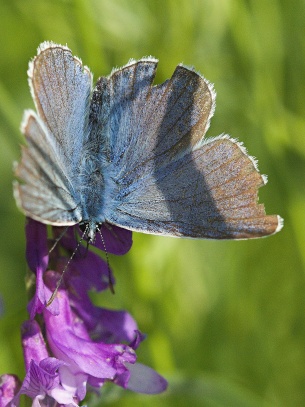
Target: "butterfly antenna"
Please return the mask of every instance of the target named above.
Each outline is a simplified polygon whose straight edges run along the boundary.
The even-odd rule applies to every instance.
[[[112,280],[112,276],[110,266],[108,253],[106,248],[105,241],[103,237],[102,233],[100,229],[98,229],[98,231],[100,235],[105,252],[107,265],[108,271],[108,277],[110,292],[111,290],[112,294],[115,294],[114,288]]]
[[[66,271],[71,262],[74,257],[80,246],[82,241],[83,241],[84,237],[88,230],[88,228],[87,226],[81,237],[77,245],[69,259],[65,266],[63,270],[60,278],[58,281],[55,289],[51,296],[46,305],[46,307],[50,306],[57,294],[61,284],[63,280],[64,274]]]
[[[60,235],[60,236],[56,238],[54,243],[50,250],[49,249],[49,253],[50,253],[54,250],[58,243],[62,238],[68,229],[68,225],[67,227],[65,227],[63,231]]]

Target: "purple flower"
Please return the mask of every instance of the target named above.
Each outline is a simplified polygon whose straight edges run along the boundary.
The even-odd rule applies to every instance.
[[[70,406],[77,406],[75,393],[69,389],[65,389],[61,384],[61,379],[59,371],[60,367],[64,365],[65,362],[49,356],[39,325],[36,321],[28,321],[23,324],[22,331],[22,341],[26,371],[26,375],[22,385],[19,391],[8,406],[14,407],[19,405],[20,396],[23,394],[33,399],[32,406],[49,406],[54,405],[54,401],[61,405]]]
[[[60,273],[66,266],[69,260],[69,266],[64,276],[65,284],[70,287],[70,292],[77,291],[77,296],[90,290],[102,291],[109,288],[109,277],[114,285],[115,281],[114,277],[106,262],[97,255],[81,245],[71,260],[71,255],[77,245],[73,232],[71,229],[67,231],[67,236],[63,237],[58,246],[58,249],[63,248],[68,251],[68,255],[70,258],[66,256],[60,256],[60,250],[54,252],[53,256],[51,258],[55,255],[53,262],[55,265],[55,270]]]
[[[69,406],[79,406],[74,400],[73,392],[70,392],[61,386],[58,370],[64,363],[54,358],[48,358],[43,360],[38,364],[32,360],[21,388],[19,392],[10,405],[11,407],[19,406],[19,401],[20,395],[24,394],[33,399],[32,407],[48,407],[54,405],[54,401],[60,405]]]
[[[38,323],[34,320],[32,321],[28,321],[24,322],[21,328],[21,333],[23,353],[25,364],[26,371],[28,370],[32,361],[34,361],[38,364],[43,360],[49,357],[49,354],[42,334]]]
[[[22,339],[26,369],[26,376],[22,386],[12,405],[18,405],[20,395],[25,394],[33,399],[33,405],[37,404],[47,406],[55,402],[64,405],[74,405],[85,398],[88,385],[99,390],[107,380],[131,390],[146,393],[158,393],[166,389],[168,383],[152,369],[136,362],[135,351],[145,336],[139,332],[136,322],[125,310],[107,310],[93,305],[88,294],[89,290],[102,291],[114,283],[114,278],[108,264],[88,248],[77,242],[78,227],[71,227],[66,230],[62,228],[52,228],[55,239],[60,238],[49,257],[46,226],[30,219],[26,225],[27,247],[27,258],[30,269],[36,274],[36,292],[28,307],[31,320],[23,324]],[[131,232],[112,226],[102,225],[103,242],[98,233],[95,246],[117,254],[122,254],[129,250],[131,243]],[[66,270],[56,296],[50,306],[45,306],[57,286],[62,270]],[[33,319],[37,313],[42,315],[45,337],[43,337],[39,326]],[[48,262],[52,263],[53,270],[48,270]],[[51,353],[48,353],[45,340]]]
[[[45,309],[43,313],[46,329],[46,335],[49,346],[54,356],[65,362],[64,366],[60,367],[60,371],[64,373],[62,380],[63,387],[73,389],[81,401],[85,395],[85,387],[87,383],[94,387],[101,387],[105,380],[109,380],[125,388],[134,389],[139,392],[157,393],[166,389],[166,381],[154,371],[141,365],[134,367],[136,355],[133,347],[119,343],[106,343],[99,340],[92,340],[87,326],[93,326],[96,321],[96,312],[93,318],[94,323],[86,322],[73,310],[69,300],[68,292],[61,288],[58,293],[59,315],[54,315]],[[113,320],[108,326],[108,332],[107,339],[124,337],[129,339],[133,329],[133,340],[132,345],[137,345],[143,337],[138,333],[136,324],[128,314],[121,311],[112,314]],[[48,282],[56,285],[57,275],[48,271]],[[135,386],[136,378],[141,370],[141,381]],[[125,320],[125,331],[119,324]],[[110,317],[111,313],[104,312],[106,316]]]
[[[99,257],[94,253],[88,252],[86,257],[82,257],[76,256],[71,262],[65,278],[65,285],[67,289],[69,297],[69,303],[79,318],[81,318],[91,336],[106,343],[112,343],[124,341],[129,342],[133,341],[135,337],[135,332],[138,328],[136,323],[129,313],[119,310],[107,310],[93,305],[88,294],[88,290],[102,291],[109,287],[109,273],[107,264]],[[112,281],[114,281],[113,277],[111,276]]]
[[[104,223],[101,227],[99,232],[96,233],[95,240],[91,245],[92,245],[103,251],[107,251],[109,253],[117,255],[123,255],[127,253],[130,249],[132,245],[132,232],[114,225]],[[70,250],[74,250],[77,244],[76,236],[78,237],[83,236],[83,232],[81,230],[78,225],[67,228],[67,229],[67,231],[62,238],[60,242],[63,245],[70,248]],[[60,236],[60,233],[66,229],[64,228],[54,227],[54,233],[58,236]],[[103,237],[103,242],[101,237],[101,236]]]
[[[12,401],[19,390],[21,385],[19,379],[14,375],[5,374],[0,376],[0,407],[4,407],[6,406]]]
[[[52,294],[49,288],[44,284],[43,275],[47,268],[49,260],[47,240],[47,229],[45,225],[31,219],[27,219],[26,230],[26,258],[30,269],[36,276],[36,291],[34,296],[28,305],[28,311],[30,315],[30,319],[34,319],[35,315],[42,312]],[[57,315],[58,311],[57,303],[55,301],[49,306],[49,310]]]
[[[28,264],[31,270],[36,276],[36,293],[32,300],[28,306],[28,311],[32,320],[37,313],[41,313],[45,307],[52,294],[48,287],[44,284],[43,277],[49,262],[49,257],[47,235],[47,226],[28,217],[26,227],[26,256]],[[105,224],[101,226],[101,232],[104,240],[105,246],[102,241],[99,232],[96,236],[95,246],[102,250],[107,249],[107,252],[119,255],[125,254],[131,248],[132,242],[132,233],[126,230],[113,225]],[[59,245],[73,252],[78,245],[75,235],[75,231],[80,233],[79,226],[69,227],[60,242],[57,248],[58,250]],[[85,258],[87,251],[81,244],[75,255],[81,258]],[[58,307],[56,301],[53,301],[48,307],[53,314],[58,314]],[[59,236],[64,228],[53,228],[55,237]],[[103,262],[97,255],[94,260],[99,263]],[[69,259],[65,258],[66,263],[61,265],[63,270]],[[58,251],[55,251],[52,257],[58,256]],[[105,288],[109,286],[108,266],[107,273],[108,283]],[[97,273],[99,264],[95,264]],[[112,276],[111,283],[115,282]],[[93,253],[90,253],[91,258]]]
[[[96,234],[96,238],[93,244],[96,247],[104,251],[117,255],[123,255],[127,253],[130,249],[132,245],[132,232],[130,231],[108,223],[104,223],[99,231],[101,232]],[[102,242],[101,235],[103,236],[104,243]]]

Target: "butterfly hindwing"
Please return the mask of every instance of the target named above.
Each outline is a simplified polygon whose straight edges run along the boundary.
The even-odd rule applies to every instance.
[[[22,129],[27,141],[27,146],[23,147],[21,161],[16,167],[15,172],[21,183],[15,181],[14,190],[15,196],[18,204],[27,216],[42,222],[60,226],[78,223],[81,219],[81,214],[79,206],[80,202],[80,197],[74,189],[66,174],[64,165],[60,162],[58,154],[52,145],[48,136],[48,131],[40,119],[31,111],[26,111]]]
[[[264,184],[264,179],[255,168],[253,163],[243,150],[235,141],[225,137],[216,139],[206,142],[199,148],[173,161],[165,167],[160,168],[150,175],[137,182],[136,189],[132,184],[127,188],[121,190],[117,207],[110,221],[120,226],[147,233],[198,238],[235,239],[258,237],[274,233],[278,229],[279,221],[276,215],[266,216],[263,205],[257,203],[258,195],[258,188]]]

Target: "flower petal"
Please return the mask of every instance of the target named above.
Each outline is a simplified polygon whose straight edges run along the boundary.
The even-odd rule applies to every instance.
[[[86,253],[80,253],[78,256],[77,253],[70,263],[69,267],[69,271],[65,280],[69,285],[73,285],[74,289],[81,292],[85,290],[96,289],[94,290],[101,291],[107,289],[109,285],[109,272],[107,263],[95,253],[89,251]],[[112,274],[111,279],[113,282],[114,278]]]
[[[59,359],[65,361],[73,373],[84,373],[102,379],[113,379],[117,373],[126,370],[124,362],[134,363],[136,358],[133,349],[126,345],[114,344],[106,344],[99,342],[93,342],[88,333],[85,329],[81,330],[79,326],[79,318],[76,318],[70,307],[68,295],[65,290],[61,289],[58,293],[58,301],[60,305],[60,314],[56,316],[53,315],[46,310],[44,313],[48,343],[54,355]]]
[[[4,407],[8,405],[7,404],[13,400],[15,396],[18,392],[20,388],[21,384],[17,376],[14,375],[4,374],[0,376],[0,407]]]
[[[47,239],[47,232],[46,225],[29,218],[27,218],[26,229],[25,227],[26,235],[26,256],[27,262],[30,268],[35,274],[38,267],[39,267],[45,271],[47,267],[49,258],[48,254]]]
[[[44,283],[43,279],[43,275],[47,268],[49,257],[47,243],[47,230],[45,225],[31,219],[28,219],[26,226],[26,254],[27,262],[30,268],[36,274],[36,288],[35,295],[28,305],[28,310],[31,319],[34,319],[35,315],[42,312],[52,294],[52,293]],[[50,312],[58,313],[58,308],[57,303],[53,301],[48,308]]]
[[[38,364],[42,360],[49,356],[47,350],[40,328],[37,322],[34,320],[32,321],[28,321],[24,322],[21,329],[22,343],[24,357],[26,370],[27,372],[29,368],[31,361],[34,360]]]
[[[60,373],[61,383],[64,389],[72,394],[75,394],[78,398],[79,400],[83,400],[86,395],[86,387],[88,379],[88,375],[87,374],[79,373],[75,374],[71,372],[71,370],[66,366],[64,365],[60,367]]]
[[[135,392],[149,394],[157,394],[162,392],[166,390],[168,384],[166,380],[155,371],[151,368],[140,363],[130,364],[124,364],[128,369],[130,373],[130,378],[126,388]]]
[[[73,397],[74,396],[67,391],[67,390],[59,388],[55,388],[50,391],[49,395],[60,404],[63,405],[69,405],[78,406],[74,401]]]
[[[94,306],[91,302],[88,296],[84,298],[78,299],[74,298],[70,301],[73,308],[77,314],[84,322],[89,332],[91,337],[94,337],[96,341],[102,341],[106,343],[131,342],[135,340],[138,331],[138,327],[135,321],[130,314],[122,310],[109,310]],[[134,350],[135,346],[130,345]],[[140,339],[144,339],[143,335]]]

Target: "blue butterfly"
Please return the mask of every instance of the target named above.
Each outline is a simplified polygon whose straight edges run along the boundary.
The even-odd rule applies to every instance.
[[[43,223],[58,226],[82,225],[88,242],[93,242],[97,231],[103,223],[109,223],[129,230],[161,235],[179,236],[195,238],[234,239],[254,238],[273,234],[281,229],[282,221],[278,215],[266,215],[263,204],[258,204],[258,188],[266,183],[266,178],[258,172],[254,159],[247,155],[245,148],[239,142],[224,135],[204,140],[215,106],[215,93],[211,84],[199,74],[182,65],[178,65],[170,79],[159,85],[152,86],[158,61],[150,56],[137,61],[131,60],[122,68],[113,70],[109,77],[100,77],[93,89],[91,71],[66,47],[45,41],[38,49],[38,54],[30,64],[28,73],[30,86],[37,112],[30,110],[25,112],[22,127],[28,145],[22,149],[22,160],[16,167],[16,175],[20,182],[15,182],[14,193],[19,206],[27,216]]]

